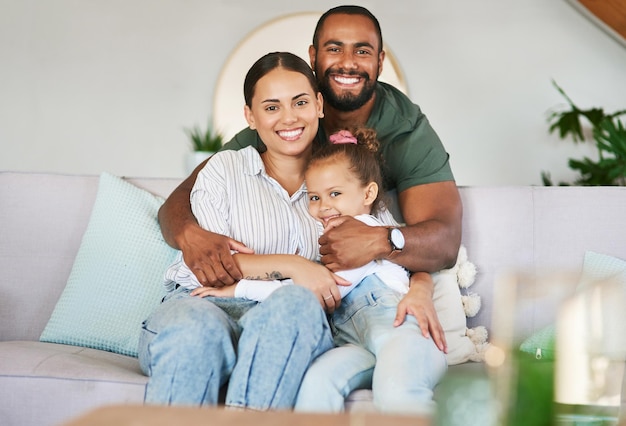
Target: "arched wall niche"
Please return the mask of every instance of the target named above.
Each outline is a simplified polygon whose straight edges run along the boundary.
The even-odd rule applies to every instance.
[[[222,69],[218,78],[213,103],[213,111],[212,115],[214,128],[222,132],[227,141],[247,125],[243,112],[244,101],[243,96],[243,82],[247,71],[256,60],[268,52],[277,51],[289,51],[301,57],[309,62],[308,50],[316,23],[323,12],[307,12],[281,16],[265,23],[248,34],[238,45],[229,56]],[[388,45],[384,45],[386,56],[383,65],[383,71],[379,79],[392,84],[408,95],[406,83],[400,67]]]

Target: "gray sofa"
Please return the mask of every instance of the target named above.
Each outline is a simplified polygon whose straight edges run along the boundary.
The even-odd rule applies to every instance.
[[[100,177],[51,174],[0,172],[0,323],[0,425],[55,425],[102,405],[118,403],[141,403],[147,378],[142,375],[136,358],[84,347],[39,342],[40,337],[66,284],[90,216]],[[463,243],[478,272],[471,291],[480,295],[482,306],[477,315],[468,319],[468,327],[484,326],[491,331],[495,284],[499,272],[506,270],[522,270],[528,272],[559,269],[580,272],[585,252],[591,250],[626,259],[626,188],[544,187],[460,187],[464,207]],[[164,197],[178,184],[177,179],[128,179],[132,184]],[[536,330],[554,319],[554,313],[537,308],[526,319],[529,330]],[[481,363],[466,363],[449,368],[449,376],[483,368]],[[360,410],[369,397],[367,392],[355,394],[349,409]]]

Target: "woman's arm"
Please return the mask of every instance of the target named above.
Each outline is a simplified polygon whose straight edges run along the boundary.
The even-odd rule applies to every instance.
[[[220,297],[237,297],[259,302],[261,302],[268,298],[273,292],[286,285],[295,285],[292,279],[279,280],[255,280],[243,279],[234,285],[223,288],[211,288],[204,290],[194,289],[191,293],[192,297],[198,295]]]
[[[351,285],[348,281],[331,272],[324,266],[297,255],[278,254],[274,255],[253,255],[240,253],[232,256],[246,279],[259,280],[280,280],[288,278],[292,279],[295,284],[305,287],[312,291],[326,310],[331,313],[339,306],[341,298],[337,285]],[[200,288],[191,293],[202,297],[208,295],[219,296],[229,296],[221,290],[216,293],[212,288]],[[231,294],[234,295],[234,288]]]

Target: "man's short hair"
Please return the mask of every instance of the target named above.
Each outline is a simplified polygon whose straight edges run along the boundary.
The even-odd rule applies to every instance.
[[[367,9],[361,6],[351,5],[342,5],[330,9],[320,17],[315,28],[313,39],[313,46],[318,50],[319,37],[319,33],[325,21],[329,16],[338,14],[357,15],[363,16],[371,20],[376,29],[379,42],[379,54],[383,47],[383,43],[382,34],[379,22],[375,16]]]

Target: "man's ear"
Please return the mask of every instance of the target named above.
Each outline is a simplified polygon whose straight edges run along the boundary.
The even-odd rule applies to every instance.
[[[318,117],[323,118],[324,116],[323,107],[324,99],[323,101],[323,96],[319,91],[316,98],[318,113]]]
[[[375,182],[372,182],[368,183],[365,189],[365,205],[368,206],[373,204],[376,199],[378,195],[379,187],[378,189],[378,184]]]
[[[383,50],[381,50],[378,56],[379,56],[378,77],[379,76],[380,76],[383,70],[383,64],[385,57],[385,51]]]
[[[256,127],[255,124],[254,116],[251,110],[248,105],[244,105],[244,114],[247,122],[250,128],[250,129],[255,130]]]
[[[310,45],[309,47],[308,54],[309,52],[310,65],[314,72],[315,70],[316,50],[314,46],[315,45]]]

